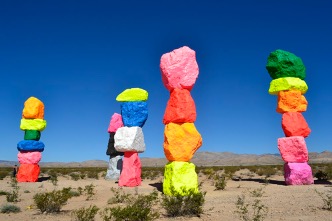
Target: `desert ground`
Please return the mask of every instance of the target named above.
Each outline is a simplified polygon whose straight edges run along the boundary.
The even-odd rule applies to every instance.
[[[170,218],[165,216],[165,211],[159,206],[160,217],[156,220],[166,221],[167,220],[186,220],[193,221],[199,220],[228,221],[241,220],[236,212],[236,203],[238,196],[245,193],[247,202],[251,205],[254,199],[248,192],[260,189],[264,194],[258,199],[269,209],[265,220],[310,221],[316,220],[325,221],[332,221],[332,211],[322,209],[324,205],[322,198],[315,192],[317,191],[326,193],[332,191],[332,186],[330,181],[319,182],[315,179],[315,184],[311,185],[295,186],[285,186],[282,174],[275,175],[266,179],[257,175],[252,175],[248,176],[249,172],[244,169],[236,172],[236,179],[228,179],[225,190],[214,190],[213,181],[203,174],[199,174],[199,181],[201,184],[201,190],[206,192],[204,207],[204,213],[199,217],[184,217]],[[75,181],[65,176],[58,176],[57,186],[53,185],[51,181],[46,179],[42,181],[34,183],[18,183],[19,188],[19,202],[15,203],[22,211],[18,213],[0,214],[0,221],[28,221],[32,220],[57,221],[73,220],[71,213],[73,210],[94,205],[101,209],[111,206],[106,203],[114,194],[111,190],[112,187],[119,188],[117,182],[106,180],[101,177],[97,179],[86,178]],[[76,188],[84,186],[94,184],[96,193],[91,200],[86,200],[86,196],[73,197],[68,200],[67,204],[63,206],[60,213],[52,214],[42,214],[34,205],[33,196],[37,193],[68,187]],[[161,176],[153,180],[144,179],[141,186],[135,188],[129,187],[122,188],[126,193],[137,194],[146,194],[150,193],[156,188],[161,196],[161,189],[163,176]],[[0,190],[7,191],[12,191],[10,176],[6,178],[0,181]],[[6,197],[2,195],[0,198],[0,206],[6,203]],[[98,213],[95,217],[96,221],[103,220]]]

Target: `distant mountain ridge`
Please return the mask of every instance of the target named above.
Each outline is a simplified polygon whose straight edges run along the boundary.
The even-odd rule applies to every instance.
[[[197,166],[224,166],[257,165],[278,165],[284,163],[279,154],[238,154],[230,152],[196,152],[194,156],[191,161],[193,163]],[[77,162],[41,162],[40,165],[42,167],[107,167],[109,161],[103,160],[87,160],[89,161]],[[324,151],[320,153],[314,152],[309,153],[309,163],[332,163],[332,151]],[[162,167],[168,162],[166,158],[140,158],[142,166],[149,167]],[[18,162],[10,161],[0,160],[0,167],[6,167],[15,165]]]

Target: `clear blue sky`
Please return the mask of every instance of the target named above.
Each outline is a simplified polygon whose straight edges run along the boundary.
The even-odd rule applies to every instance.
[[[203,145],[199,151],[229,151],[237,153],[278,153],[277,138],[284,136],[281,126],[281,115],[276,112],[277,97],[267,93],[271,79],[265,67],[269,53],[277,49],[289,51],[302,58],[307,70],[307,82],[309,89],[305,96],[309,103],[307,112],[303,113],[313,133],[306,139],[309,152],[332,150],[331,122],[332,102],[330,77],[332,73],[332,1],[283,0],[277,1],[256,0],[210,1],[175,0],[163,1],[87,1],[83,0],[69,1],[13,1],[5,0],[0,2],[0,97],[1,101],[0,160],[17,160],[16,144],[25,136],[19,128],[24,100],[33,95],[45,103],[45,118],[48,124],[41,137],[46,146],[41,161],[81,161],[93,159],[109,159],[105,154],[108,140],[107,130],[111,115],[115,112],[120,113],[120,104],[114,98],[126,88],[139,87],[149,91],[149,117],[143,129],[147,150],[140,157],[163,157],[163,125],[162,120],[169,94],[162,83],[159,65],[161,55],[185,45],[195,50],[200,71],[197,81],[192,91],[192,95],[196,103],[197,115],[196,127],[203,137]]]

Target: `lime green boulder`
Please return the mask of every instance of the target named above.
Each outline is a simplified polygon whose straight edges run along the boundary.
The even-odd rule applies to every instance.
[[[34,130],[43,131],[46,127],[46,121],[42,119],[21,119],[20,129],[23,130]]]
[[[187,162],[174,161],[166,164],[165,168],[163,186],[163,193],[166,195],[183,195],[181,196],[187,195],[191,192],[195,192],[194,193],[198,192],[198,178],[195,170],[195,166],[193,163]]]
[[[36,130],[25,130],[24,139],[25,140],[34,140],[39,141],[40,139],[41,134],[40,131]]]
[[[121,102],[136,101],[146,101],[148,98],[148,93],[146,90],[139,88],[130,88],[132,89],[127,89],[125,90],[116,97],[116,100]]]
[[[279,91],[292,90],[297,90],[301,92],[301,94],[305,94],[308,89],[306,82],[298,78],[292,77],[284,77],[286,78],[281,78],[275,79],[270,82],[269,93],[269,94],[276,95],[277,95]]]
[[[266,68],[272,78],[275,79],[285,77],[296,77],[301,79],[304,80],[306,76],[305,67],[301,59],[295,55],[289,52],[282,50],[278,49],[278,50],[271,52],[268,58]]]

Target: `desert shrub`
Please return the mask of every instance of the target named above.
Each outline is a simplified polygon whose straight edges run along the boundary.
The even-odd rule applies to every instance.
[[[159,171],[155,170],[142,170],[141,178],[143,179],[147,179],[154,180],[160,176],[161,175]]]
[[[271,176],[276,174],[278,170],[279,169],[273,166],[262,166],[261,168],[260,166],[256,172],[256,174],[258,174],[260,176],[271,177]]]
[[[227,184],[226,177],[218,174],[216,174],[214,178],[214,184],[215,190],[223,190],[225,189]]]
[[[50,192],[40,193],[38,193],[33,196],[34,202],[36,206],[42,213],[46,212],[47,213],[56,213],[61,211],[62,206],[66,204],[69,198],[71,198],[70,194],[69,193],[71,189],[72,188],[65,188],[61,190],[54,190]]]
[[[74,171],[74,173],[70,173],[69,176],[70,176],[72,180],[76,181],[80,179],[81,177],[79,173],[75,173]]]
[[[24,190],[24,193],[30,193],[30,191],[28,190]]]
[[[331,190],[326,192],[320,192],[316,190],[315,191],[322,199],[324,204],[323,209],[325,209],[331,211],[332,211],[332,192]]]
[[[182,192],[183,190],[184,195],[181,195],[177,192],[171,189],[171,194],[173,194],[169,196],[165,194],[162,198],[162,206],[165,210],[168,217],[187,216],[195,216],[200,217],[200,216],[203,212],[203,205],[205,201],[205,198],[206,192],[198,192],[192,189],[187,190],[183,189]]]
[[[258,189],[250,192],[250,196],[255,197],[255,200],[247,199],[245,194],[243,194],[237,198],[236,205],[237,211],[236,209],[235,213],[238,214],[240,219],[244,221],[261,221],[265,219],[267,215],[268,211],[268,207],[264,205],[260,199],[256,199],[259,197],[263,195],[262,189]]]
[[[212,168],[206,168],[202,170],[201,170],[204,175],[207,176],[208,179],[214,178],[213,177],[215,174],[215,170]]]
[[[96,193],[95,189],[93,188],[96,187],[92,184],[88,185],[86,185],[83,191],[84,191],[84,193],[87,197],[86,199],[87,201],[92,199],[93,197]]]
[[[232,177],[234,173],[240,170],[242,168],[238,166],[227,166],[225,167],[224,168],[224,172],[228,177]]]
[[[99,179],[99,174],[98,176],[99,172],[94,170],[91,170],[87,172],[86,176],[89,178],[95,179]]]
[[[125,192],[121,189],[116,188],[112,187],[111,190],[111,191],[114,195],[113,197],[109,199],[107,203],[110,204],[123,203],[129,200],[131,195],[129,194],[123,193]]]
[[[49,174],[51,183],[55,186],[57,186],[58,180],[58,173],[55,171],[51,170],[48,174]]]
[[[0,190],[0,196],[3,195],[7,195],[9,193],[6,191]]]
[[[19,187],[16,179],[14,178],[11,179],[11,184],[12,190],[11,192],[7,192],[6,198],[7,202],[18,202],[20,201],[19,196],[19,188],[21,187]]]
[[[158,192],[154,190],[153,192],[148,195],[140,195],[129,197],[124,206],[118,206],[109,208],[105,208],[100,214],[102,219],[105,221],[149,221],[157,219],[159,217],[159,213],[151,208],[156,204],[158,197]]]
[[[1,205],[0,212],[3,213],[17,213],[21,211],[20,207],[16,206],[17,205],[6,204],[2,206]]]
[[[256,189],[255,189],[251,191],[249,190],[250,195],[253,197],[262,197],[264,195],[265,191],[264,192],[263,188],[258,188]]]
[[[2,180],[9,175],[9,172],[7,171],[0,171],[0,180]]]
[[[75,210],[72,212],[72,216],[75,221],[93,221],[99,209],[98,207],[94,205],[90,205],[88,208],[85,208],[85,207]]]

